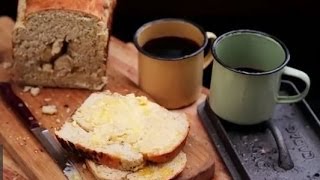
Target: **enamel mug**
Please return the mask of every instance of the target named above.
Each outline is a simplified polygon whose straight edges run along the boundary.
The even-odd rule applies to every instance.
[[[201,92],[203,76],[203,69],[208,66],[213,59],[212,55],[209,50],[205,55],[204,50],[216,37],[213,33],[204,31],[201,27],[191,22],[181,19],[167,18],[169,19],[161,19],[149,22],[141,26],[137,31],[134,38],[134,43],[139,52],[138,57],[138,67],[139,87],[153,98],[160,105],[168,109],[176,109],[185,107],[193,103],[198,99]],[[163,37],[176,37],[188,39],[196,43],[198,48],[188,54],[181,56],[177,56],[173,58],[163,55],[156,55],[143,48],[145,44],[154,39]],[[181,44],[181,46],[186,46],[186,44]],[[169,48],[168,51],[172,51]]]
[[[243,29],[245,30],[237,30],[225,33],[216,39],[212,46],[212,51],[214,58],[210,88],[210,92],[208,100],[211,108],[216,115],[229,122],[241,125],[250,125],[259,123],[271,119],[276,103],[294,103],[302,100],[308,93],[310,86],[310,80],[307,74],[297,69],[287,66],[290,58],[289,52],[285,45],[277,38],[263,32]],[[291,96],[280,96],[279,92],[282,75],[288,75],[302,80],[306,85],[304,90],[299,94]]]

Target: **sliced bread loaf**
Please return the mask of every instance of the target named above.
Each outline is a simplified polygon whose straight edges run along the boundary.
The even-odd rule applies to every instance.
[[[180,152],[184,145],[189,131],[189,123],[185,114],[176,112],[171,112],[155,103],[150,101],[145,96],[135,96],[134,94],[122,95],[117,93],[105,92],[97,92],[91,94],[76,111],[71,118],[71,122],[66,122],[56,133],[56,135],[63,145],[83,154],[88,158],[92,159],[101,164],[114,168],[122,170],[136,170],[144,166],[146,161],[150,161],[158,163],[166,162],[171,160]]]
[[[181,151],[175,158],[168,162],[159,164],[150,163],[141,169],[135,172],[126,171],[122,171],[117,169],[113,169],[103,165],[100,165],[89,160],[86,161],[87,166],[89,169],[97,179],[102,180],[167,180],[172,179],[181,173],[185,167],[186,166],[187,158],[185,153]]]
[[[116,5],[116,0],[40,0],[19,0],[18,15],[13,34],[14,79],[18,84],[55,87],[82,88],[96,90],[102,89],[106,83],[106,70],[107,50],[109,41],[112,18],[112,14]]]

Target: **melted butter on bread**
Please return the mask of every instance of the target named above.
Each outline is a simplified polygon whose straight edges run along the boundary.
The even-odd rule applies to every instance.
[[[150,158],[165,155],[173,151],[186,139],[189,129],[189,124],[187,117],[184,113],[173,112],[166,109],[155,103],[150,101],[145,96],[135,96],[134,94],[122,95],[115,93],[108,92],[102,92],[92,93],[75,112],[71,118],[71,126],[65,123],[60,131],[56,132],[57,136],[67,141],[81,145],[75,147],[82,147],[114,157],[121,160],[120,169],[129,170],[136,168],[141,168],[146,160],[155,160]],[[73,131],[78,131],[78,135],[73,135]]]

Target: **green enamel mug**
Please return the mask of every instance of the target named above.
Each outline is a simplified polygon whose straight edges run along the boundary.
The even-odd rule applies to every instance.
[[[310,79],[306,73],[294,68],[287,66],[290,58],[289,52],[284,43],[275,37],[263,32],[245,29],[241,29],[228,32],[218,37],[212,46],[212,52],[214,59],[213,63],[209,97],[208,99],[210,107],[217,116],[229,122],[241,125],[248,125],[257,124],[272,118],[276,103],[294,103],[300,101],[305,98],[309,91],[310,87]],[[280,86],[282,75],[288,75],[302,80],[306,85],[304,90],[299,94],[291,96],[285,96],[279,95]]]

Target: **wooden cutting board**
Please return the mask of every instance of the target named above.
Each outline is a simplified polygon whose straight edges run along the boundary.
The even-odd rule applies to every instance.
[[[16,116],[4,102],[0,97],[0,113],[1,117],[0,124],[0,143],[4,145],[5,149],[4,172],[4,178],[11,179],[13,175],[18,176],[22,179],[64,179],[62,172],[43,148],[23,125]],[[191,124],[190,133],[187,139],[187,142],[183,150],[187,153],[187,166],[178,178],[179,179],[229,179],[229,176],[222,162],[215,149],[212,145],[199,120],[196,111],[196,106],[204,100],[208,91],[204,88],[203,93],[197,102],[191,106],[180,110],[187,113]],[[17,95],[20,96],[29,107],[34,116],[46,127],[52,132],[63,124],[90,94],[92,92],[85,90],[68,89],[50,88],[41,88],[40,94],[34,97],[29,92],[23,92],[23,88],[12,84]],[[110,39],[108,69],[107,69],[109,81],[105,89],[123,94],[132,93],[149,96],[140,90],[137,85],[137,52],[131,43],[126,44],[113,37]],[[41,113],[41,106],[46,104],[56,105],[58,109],[57,115],[46,115]],[[93,179],[92,175],[87,169],[83,162],[77,160],[76,164],[84,179]],[[6,69],[0,66],[0,81],[4,81],[8,80],[8,73],[10,69]]]

